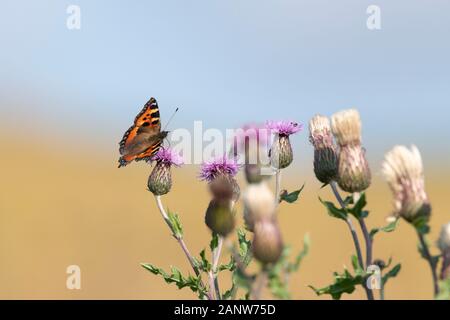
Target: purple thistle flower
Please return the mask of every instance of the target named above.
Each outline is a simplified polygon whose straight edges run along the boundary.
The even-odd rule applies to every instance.
[[[157,153],[151,159],[151,161],[155,161],[158,163],[160,163],[168,165],[174,165],[178,167],[184,164],[184,162],[181,156],[171,148],[167,148],[161,147]]]
[[[256,141],[257,144],[262,146],[267,145],[270,138],[271,133],[269,129],[267,129],[264,125],[251,123],[243,126],[243,127],[236,130],[234,138],[234,145],[237,150],[241,151],[245,149],[246,141]]]
[[[220,175],[225,175],[231,177],[235,176],[239,170],[239,166],[235,159],[230,159],[225,155],[212,160],[204,162],[201,167],[199,179],[210,182]]]
[[[266,128],[280,135],[281,136],[288,136],[296,133],[302,130],[303,129],[303,125],[292,121],[288,121],[284,120],[286,121],[267,121],[266,124]]]

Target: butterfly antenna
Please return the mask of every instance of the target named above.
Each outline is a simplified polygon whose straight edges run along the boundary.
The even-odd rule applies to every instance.
[[[165,131],[165,130],[168,126],[169,124],[172,120],[178,111],[179,109],[178,106],[171,116],[164,127],[163,131]]]

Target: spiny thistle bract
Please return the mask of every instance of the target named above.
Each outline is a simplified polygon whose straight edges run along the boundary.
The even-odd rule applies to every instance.
[[[350,193],[361,192],[365,190],[370,186],[371,180],[371,174],[368,162],[365,155],[365,149],[362,148],[361,141],[361,122],[359,112],[353,109],[338,112],[332,116],[332,131],[340,147],[339,152],[338,183],[341,189]]]
[[[148,179],[148,188],[154,195],[159,196],[166,194],[170,191],[172,185],[171,166],[174,165],[179,167],[183,164],[183,160],[176,152],[171,149],[167,148],[161,148],[158,152],[151,160],[156,162],[156,164],[150,175]]]
[[[321,183],[327,184],[334,180],[336,180],[338,175],[338,157],[332,135],[330,122],[328,118],[320,115],[316,115],[311,119],[309,124],[310,136],[310,141],[314,148],[314,171],[317,178]]]
[[[302,125],[292,121],[267,121],[266,128],[272,131],[276,136],[273,142],[271,149],[270,160],[271,158],[271,164],[274,168],[281,169],[287,168],[293,161],[293,152],[291,144],[289,139],[290,135],[294,134],[302,130]]]
[[[394,215],[403,217],[408,222],[413,223],[419,219],[424,219],[428,222],[431,212],[431,207],[425,190],[425,186],[422,159],[419,151],[416,146],[412,146],[410,150],[404,146],[396,146],[386,154],[384,162],[382,166],[382,173],[389,185],[393,193],[394,201]]]

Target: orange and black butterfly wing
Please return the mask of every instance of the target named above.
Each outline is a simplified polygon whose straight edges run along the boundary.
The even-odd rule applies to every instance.
[[[130,162],[138,158],[141,159],[148,153],[155,143],[151,137],[157,137],[160,132],[161,128],[159,109],[155,98],[151,98],[144,106],[140,113],[136,117],[134,123],[125,133],[119,145],[120,146],[119,151],[122,156],[119,160],[119,167],[124,166]]]
[[[147,161],[151,160],[151,159],[159,150],[162,144],[162,140],[160,139],[157,140],[157,141],[143,152],[139,154],[135,157],[135,161],[143,161],[141,160]]]
[[[134,123],[125,133],[120,143],[119,142],[120,148],[119,150],[122,156],[126,153],[126,149],[131,145],[139,133],[147,131],[154,131],[159,132],[161,127],[160,120],[160,115],[158,105],[155,98],[151,98],[144,106],[140,113],[136,117]]]

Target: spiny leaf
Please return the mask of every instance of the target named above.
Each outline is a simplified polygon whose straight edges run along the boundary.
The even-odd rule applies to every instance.
[[[211,263],[207,260],[205,249],[203,249],[200,253],[200,259],[201,257],[200,265],[200,269],[203,271],[208,272],[210,271],[212,267]]]
[[[235,261],[231,258],[229,262],[226,264],[222,264],[218,267],[218,271],[220,272],[226,270],[233,272],[235,270],[236,266],[236,265]]]
[[[342,209],[337,208],[332,202],[324,201],[319,197],[320,202],[324,205],[327,209],[328,214],[333,217],[344,220],[344,221],[347,220],[347,212],[346,210],[342,208]]]
[[[384,286],[390,278],[393,278],[397,276],[401,269],[401,264],[396,264],[392,269],[382,276],[382,285]]]
[[[439,282],[439,293],[437,297],[435,298],[438,300],[450,300],[450,278],[445,279],[447,280],[443,280]]]
[[[354,216],[358,219],[367,217],[369,213],[368,211],[364,210],[363,210],[367,204],[366,197],[365,193],[362,193],[354,206],[348,209],[348,212]],[[352,195],[351,200],[345,200],[350,202],[348,203],[354,203],[354,199]]]
[[[360,276],[353,276],[347,271],[349,270],[344,270],[343,274],[334,273],[334,282],[332,285],[319,289],[312,286],[308,286],[313,290],[314,290],[317,295],[321,295],[328,294],[335,300],[339,300],[344,293],[350,294],[354,292],[357,285],[363,285],[364,278]]]
[[[364,273],[364,271],[358,260],[358,257],[356,255],[352,255],[352,265],[354,270],[356,274],[360,274],[360,275]]]
[[[171,268],[171,272],[170,274],[166,272],[162,269],[154,266],[150,264],[141,264],[145,269],[156,275],[161,275],[167,284],[173,283],[180,289],[188,287],[194,292],[198,293],[199,297],[202,299],[206,294],[206,289],[202,288],[201,283],[201,276],[195,276],[189,275],[188,277],[184,277],[179,269],[173,266]]]
[[[246,239],[246,233],[242,229],[238,229],[237,234],[238,234],[239,250],[239,254],[241,258],[245,258],[249,256],[251,245],[251,241]],[[244,265],[246,262],[247,261],[243,261]]]
[[[396,219],[396,220],[383,227],[379,228],[375,228],[370,231],[370,236],[373,238],[378,232],[382,231],[388,233],[395,231],[399,223],[399,219]]]
[[[309,234],[305,234],[304,236],[303,243],[303,248],[296,257],[294,262],[290,264],[289,263],[288,270],[290,272],[294,272],[298,270],[303,259],[308,255],[310,248],[310,243],[311,243],[310,239]]]
[[[290,193],[285,192],[287,193],[282,194],[280,198],[280,202],[283,201],[287,202],[288,203],[293,203],[297,201],[301,192],[302,192],[305,186],[304,184],[299,190],[294,191]]]
[[[213,251],[218,247],[219,237],[217,233],[213,232],[212,237],[210,244],[210,248],[212,252]]]
[[[168,222],[175,238],[180,239],[183,237],[183,230],[181,222],[178,215],[179,214],[173,213],[169,211],[168,214]]]

